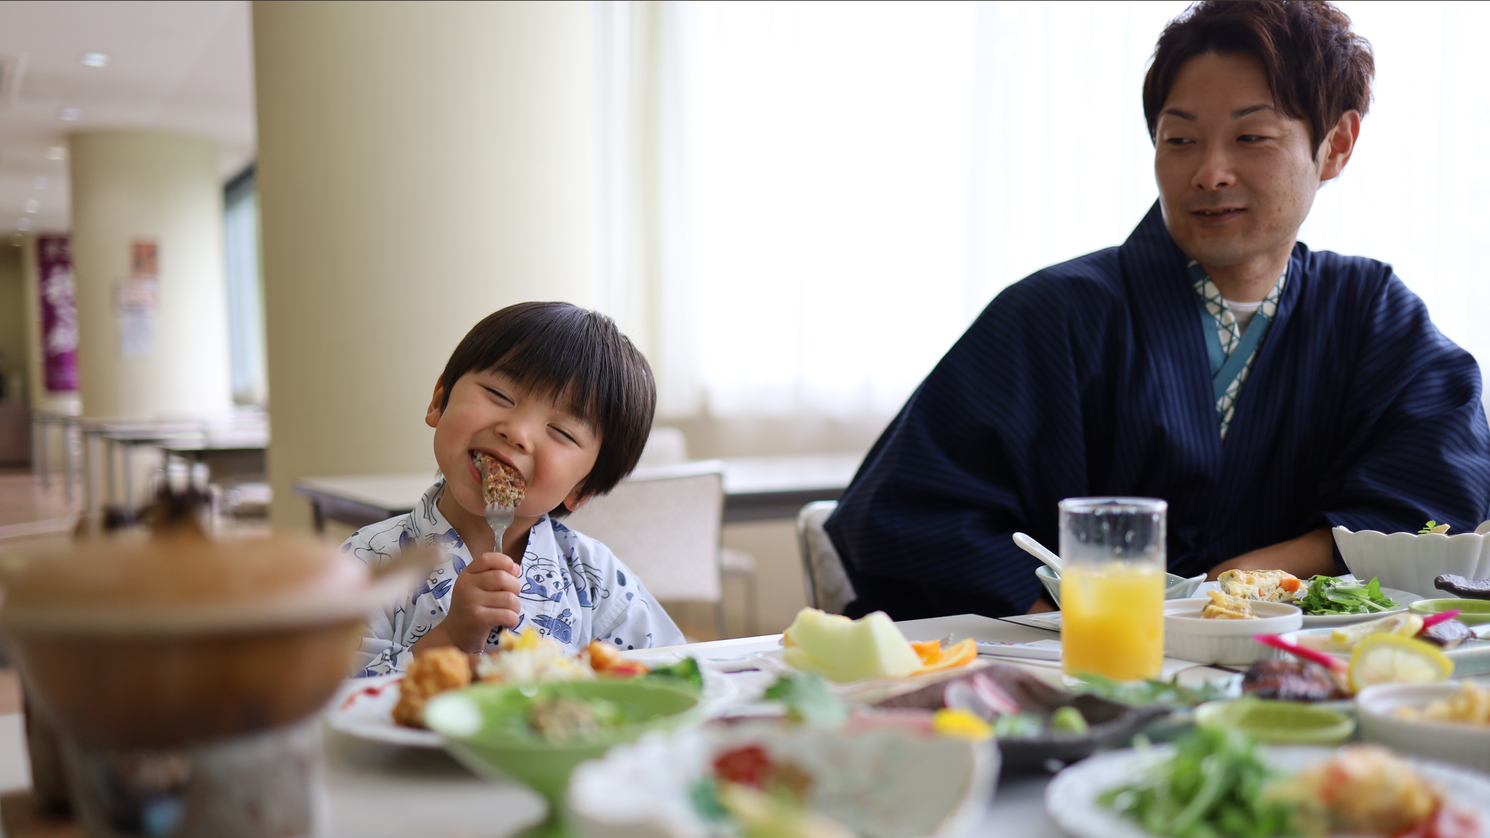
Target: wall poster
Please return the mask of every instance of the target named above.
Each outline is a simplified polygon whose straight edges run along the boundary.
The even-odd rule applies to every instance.
[[[36,238],[39,275],[38,284],[41,319],[44,385],[50,392],[74,392],[78,389],[77,360],[78,329],[75,302],[75,285],[71,262],[69,237],[64,235],[43,235]]]

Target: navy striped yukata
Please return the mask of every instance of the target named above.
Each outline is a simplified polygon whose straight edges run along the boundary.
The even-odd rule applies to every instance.
[[[1169,502],[1168,561],[1171,572],[1192,576],[1243,553],[1329,526],[1415,532],[1428,518],[1472,531],[1490,507],[1490,435],[1481,401],[1481,378],[1475,359],[1436,330],[1423,303],[1382,262],[1294,247],[1274,319],[1234,405],[1228,435],[1222,440],[1205,330],[1216,328],[1198,304],[1187,258],[1168,234],[1157,202],[1125,243],[1038,272],[1004,290],[984,311],[924,381],[873,447],[826,526],[860,598],[847,609],[852,616],[883,609],[898,620],[962,613],[1001,616],[1025,612],[1038,596],[1037,561],[1012,544],[1011,533],[1023,530],[1053,548],[1058,542],[1057,501],[1071,496],[1118,495],[1157,497]]]

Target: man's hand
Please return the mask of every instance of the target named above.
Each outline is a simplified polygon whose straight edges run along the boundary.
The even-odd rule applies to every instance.
[[[492,628],[500,627],[514,628],[519,621],[521,608],[518,593],[520,589],[517,564],[504,554],[489,551],[465,567],[457,577],[452,588],[449,613],[439,625],[414,644],[413,650],[418,653],[424,648],[443,645],[453,645],[469,653],[477,653],[483,651]]]
[[[1336,569],[1333,557],[1333,538],[1328,527],[1322,527],[1297,538],[1248,552],[1213,567],[1208,574],[1208,580],[1215,580],[1222,572],[1233,569],[1260,570],[1281,569],[1303,579],[1307,579],[1315,574],[1334,575]]]

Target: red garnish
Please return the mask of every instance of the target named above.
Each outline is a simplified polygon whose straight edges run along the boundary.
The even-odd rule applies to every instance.
[[[1257,635],[1253,637],[1257,642],[1280,649],[1303,659],[1322,665],[1336,672],[1343,673],[1348,672],[1348,665],[1342,660],[1331,655],[1290,642],[1277,635]]]
[[[1294,592],[1298,591],[1302,584],[1301,580],[1294,578],[1285,578],[1278,584],[1284,591]]]
[[[1423,618],[1423,628],[1424,630],[1438,624],[1455,618],[1461,613],[1461,609],[1451,609],[1446,611],[1434,614]]]
[[[759,746],[752,745],[738,748],[728,751],[715,758],[713,766],[717,780],[730,782],[762,789],[774,765],[765,750]]]
[[[360,698],[365,695],[370,696],[376,696],[389,687],[402,682],[401,678],[386,682],[382,684],[366,687],[349,695],[340,708],[342,711],[346,710]]]
[[[1479,820],[1474,814],[1462,811],[1453,807],[1441,805],[1429,816],[1410,829],[1398,834],[1392,838],[1475,838],[1481,834]]]

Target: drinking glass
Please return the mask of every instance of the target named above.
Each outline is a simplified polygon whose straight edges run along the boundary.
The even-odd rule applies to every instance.
[[[1167,502],[1157,499],[1120,497],[1069,498],[1060,502],[1061,634],[1064,673],[1071,676],[1093,673],[1124,681],[1158,677],[1162,668],[1166,554],[1165,541]]]

